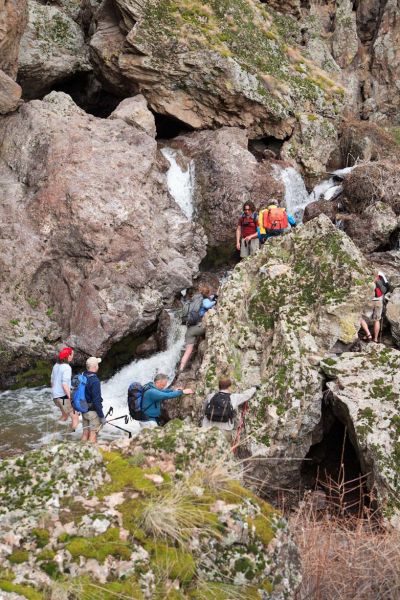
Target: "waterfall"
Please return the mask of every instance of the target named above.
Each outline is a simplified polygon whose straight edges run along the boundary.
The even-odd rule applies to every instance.
[[[285,191],[285,202],[288,213],[293,215],[297,222],[301,222],[306,205],[309,203],[309,195],[306,189],[302,176],[292,167],[288,167],[283,169],[275,165],[275,170],[278,174],[284,185]]]
[[[26,451],[54,440],[78,440],[81,435],[81,423],[75,433],[70,432],[68,425],[57,423],[60,416],[59,410],[52,403],[51,389],[47,387],[43,388],[24,388],[17,390],[10,390],[0,393],[0,406],[1,410],[0,429],[0,454],[16,451]],[[171,313],[171,326],[169,331],[166,351],[158,353],[149,358],[134,361],[122,369],[102,385],[103,408],[105,415],[111,405],[113,409],[112,418],[127,414],[127,390],[130,383],[137,381],[144,384],[152,380],[157,372],[165,373],[171,381],[184,344],[185,327],[181,325],[181,321]],[[107,439],[127,435],[110,425],[106,425],[101,433],[101,439]],[[127,426],[122,418],[114,423],[136,434],[140,428],[137,422],[130,420]],[[101,379],[101,364],[99,374]]]
[[[194,173],[194,163],[192,160],[188,162],[181,151],[169,147],[165,147],[160,150],[170,164],[167,174],[167,185],[170,193],[180,207],[187,218],[191,220],[193,216]],[[182,165],[186,164],[186,168]]]
[[[330,178],[321,182],[315,186],[310,195],[310,201],[325,200],[333,200],[341,194],[343,190],[342,181],[356,166],[351,166],[333,171]]]
[[[112,418],[127,414],[127,391],[130,384],[135,381],[145,384],[153,380],[156,373],[165,373],[171,381],[175,375],[175,369],[179,359],[184,343],[185,328],[181,323],[180,319],[176,318],[171,313],[171,326],[168,334],[167,349],[148,358],[134,361],[119,371],[110,379],[102,385],[103,408],[105,415],[111,405],[113,408],[113,413]],[[130,430],[136,433],[139,429],[139,424],[131,420],[128,425],[123,424],[123,420],[121,420],[121,426]],[[114,427],[106,426],[105,430],[108,434],[119,432]],[[119,424],[118,420],[114,424]]]

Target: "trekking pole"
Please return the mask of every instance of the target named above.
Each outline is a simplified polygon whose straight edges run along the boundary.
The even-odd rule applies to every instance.
[[[108,420],[107,423],[111,423],[111,422],[116,420],[125,419],[125,424],[128,424],[129,420],[129,419],[128,415],[124,415]]]
[[[128,437],[131,438],[132,438],[132,432],[128,430],[118,426],[113,423],[108,422],[105,424],[110,424],[112,426],[125,432],[126,433],[128,433]]]

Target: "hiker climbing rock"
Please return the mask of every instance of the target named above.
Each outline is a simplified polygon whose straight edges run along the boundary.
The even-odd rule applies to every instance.
[[[97,436],[101,426],[105,424],[106,420],[103,412],[101,392],[101,384],[97,375],[101,358],[93,357],[89,357],[86,362],[86,371],[82,374],[86,379],[84,394],[88,409],[88,412],[82,412],[83,431],[81,441],[97,442]]]
[[[219,391],[210,393],[207,397],[204,403],[204,415],[202,423],[202,427],[207,428],[216,427],[222,431],[226,432],[226,436],[231,442],[232,438],[232,432],[235,427],[235,410],[253,397],[258,387],[252,387],[240,393],[231,393],[231,389],[232,383],[230,379],[222,377],[219,381]]]
[[[72,430],[76,428],[79,422],[79,415],[74,410],[71,403],[71,384],[72,370],[70,364],[72,362],[74,355],[73,349],[69,347],[65,347],[59,352],[58,361],[53,367],[51,375],[51,383],[53,402],[60,410],[62,415],[60,421],[63,422],[67,421],[70,416],[71,418],[71,424]]]
[[[260,244],[257,231],[258,223],[258,219],[256,209],[252,202],[246,202],[243,206],[243,213],[239,219],[236,231],[236,242],[237,250],[239,250],[241,259],[252,255],[259,249]]]
[[[281,235],[291,227],[296,227],[296,222],[293,216],[287,212],[284,207],[280,207],[278,202],[276,200],[272,200],[270,205],[265,209],[260,210],[258,221],[259,224],[258,231],[261,243],[264,243],[267,239]]]
[[[373,288],[372,296],[365,305],[360,323],[363,333],[361,339],[368,342],[371,341],[378,343],[379,339],[379,335],[381,328],[381,323],[383,312],[383,304],[386,293],[388,292],[390,288],[389,283],[386,277],[382,272],[378,272],[375,277]],[[372,336],[371,332],[368,324],[372,325],[373,334]]]
[[[143,388],[139,406],[137,406],[141,414],[136,414],[142,424],[153,426],[161,424],[160,418],[161,414],[161,408],[162,402],[185,395],[188,395],[194,392],[190,389],[173,389],[167,388],[168,382],[168,377],[164,374],[159,374],[155,375],[154,382],[147,383]]]
[[[185,368],[193,351],[196,341],[201,337],[205,335],[205,326],[202,320],[207,311],[215,306],[217,298],[215,295],[211,296],[211,291],[208,285],[200,285],[197,293],[191,299],[185,303],[182,312],[182,322],[188,326],[185,338],[185,349],[180,363],[179,372],[182,372]]]

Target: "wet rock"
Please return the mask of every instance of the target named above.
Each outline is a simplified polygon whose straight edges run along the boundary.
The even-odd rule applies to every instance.
[[[144,342],[139,345],[136,349],[136,355],[140,357],[146,357],[157,352],[158,348],[158,346],[157,339],[155,335],[152,335]]]
[[[253,136],[272,135],[282,140],[291,134],[295,121],[295,112],[321,112],[334,116],[333,97],[340,103],[340,94],[335,82],[326,78],[325,86],[319,85],[317,78],[323,72],[302,56],[300,47],[288,48],[287,43],[294,42],[267,8],[255,3],[244,4],[236,0],[226,9],[212,2],[196,3],[190,8],[190,17],[186,5],[154,5],[149,1],[131,3],[120,0],[114,3],[109,2],[96,16],[97,28],[91,42],[96,69],[114,90],[129,92],[134,89],[145,95],[151,109],[158,113],[174,117],[194,129],[213,128],[227,125],[245,127]]]
[[[327,386],[331,393],[329,401],[335,413],[345,422],[354,447],[356,448],[364,473],[368,474],[367,481],[369,489],[376,498],[380,509],[388,521],[400,529],[400,513],[398,473],[399,469],[397,448],[399,433],[398,400],[400,389],[400,378],[399,374],[400,352],[386,347],[380,344],[375,344],[366,347],[363,352],[345,353],[335,359],[322,361],[321,366],[329,379]]]
[[[162,429],[146,431],[120,449],[118,444],[111,444],[98,450],[88,446],[83,452],[79,444],[57,444],[2,463],[0,470],[0,498],[8,498],[0,514],[0,561],[6,567],[0,580],[0,588],[16,592],[24,590],[24,596],[36,598],[40,592],[50,598],[60,598],[59,577],[68,584],[68,593],[81,597],[92,593],[152,599],[157,594],[166,597],[170,595],[172,581],[174,594],[183,599],[206,597],[222,590],[231,596],[245,597],[256,594],[272,600],[293,599],[301,579],[299,556],[285,520],[275,509],[243,486],[241,468],[234,460],[224,437],[219,431],[206,431],[174,421]],[[18,549],[12,545],[18,539]]]
[[[338,203],[334,201],[328,200],[318,200],[308,204],[305,209],[303,217],[303,223],[307,223],[309,221],[322,214],[326,215],[333,223],[335,223],[338,210]]]
[[[167,192],[165,174],[159,171],[156,141],[142,131],[118,119],[98,119],[81,111],[64,93],[52,93],[42,101],[32,101],[1,122],[2,150],[2,205],[3,241],[1,277],[2,302],[1,373],[11,375],[29,360],[52,356],[52,346],[57,339],[74,347],[81,353],[101,356],[115,343],[130,333],[137,334],[156,321],[164,302],[170,302],[178,291],[191,285],[205,251],[205,242],[201,228],[190,223]],[[21,251],[21,243],[29,254],[29,262]],[[160,227],[156,215],[162,215],[164,227]]]
[[[228,375],[234,383],[234,389],[239,391],[261,383],[261,388],[249,403],[250,408],[246,421],[246,435],[251,437],[249,443],[243,442],[246,451],[257,458],[251,464],[252,474],[262,481],[264,493],[273,495],[275,487],[298,489],[301,458],[305,457],[312,443],[313,432],[321,418],[322,377],[319,368],[320,359],[339,342],[347,346],[356,340],[362,309],[370,294],[369,284],[372,278],[365,260],[354,244],[344,233],[337,230],[325,216],[321,215],[287,235],[270,241],[253,257],[238,264],[221,291],[217,309],[208,313],[207,346],[201,369],[202,384],[198,386],[197,405],[200,409],[206,393],[216,389],[219,376]],[[262,457],[275,459],[263,463]]]
[[[150,136],[155,137],[156,133],[155,120],[153,114],[148,109],[146,100],[143,95],[138,95],[131,98],[127,98],[121,101],[117,108],[112,112],[109,118],[119,118],[123,120],[128,124],[135,125],[144,130]]]
[[[19,56],[19,80],[26,98],[34,98],[42,95],[50,90],[51,86],[64,80],[75,74],[91,71],[91,66],[88,59],[88,52],[83,33],[78,25],[65,13],[56,6],[44,5],[33,0],[29,0],[29,18],[27,28],[22,38]]]

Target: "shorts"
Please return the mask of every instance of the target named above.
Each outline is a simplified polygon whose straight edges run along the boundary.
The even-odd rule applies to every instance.
[[[66,396],[62,396],[64,397],[54,398],[53,399],[54,404],[64,412],[69,415],[73,413],[74,411],[70,399]]]
[[[205,330],[206,332],[205,326],[201,323],[198,324],[193,326],[189,326],[187,329],[185,337],[185,345],[192,345],[196,343],[197,338],[202,336],[205,335]]]
[[[251,242],[246,242],[242,238],[240,252],[240,257],[243,258],[253,255],[258,251],[260,247],[260,243],[258,238],[253,239],[249,241]]]
[[[86,413],[82,413],[82,422],[83,428],[88,428],[90,432],[91,431],[96,431],[100,428],[101,423],[100,419],[96,412],[97,411],[89,411]]]
[[[372,321],[380,321],[382,317],[383,307],[383,302],[381,301],[374,301],[370,303],[370,304],[361,317],[365,320]]]

